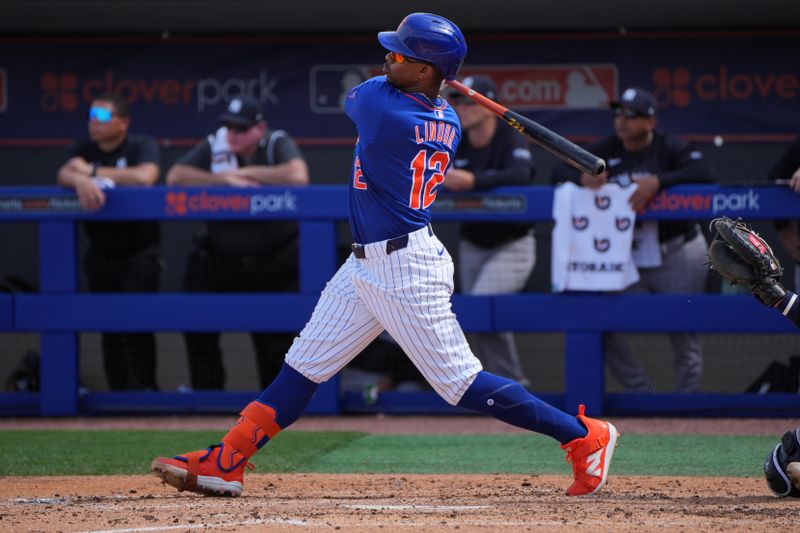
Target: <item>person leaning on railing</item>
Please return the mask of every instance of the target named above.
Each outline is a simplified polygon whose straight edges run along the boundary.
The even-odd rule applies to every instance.
[[[493,112],[451,88],[445,95],[458,114],[463,136],[451,168],[445,176],[444,188],[455,191],[487,191],[499,186],[530,185],[534,179],[535,169],[527,140],[495,116]],[[488,223],[484,221],[460,224],[459,267],[461,290],[466,294],[480,295],[517,293],[523,289],[534,268],[536,260],[536,243],[531,222]],[[513,332],[468,334],[470,346],[487,371],[512,379],[525,386],[530,383],[522,368]],[[488,76],[468,76],[462,81],[466,86],[493,100],[497,99],[497,86]]]
[[[623,188],[635,183],[637,187],[628,200],[635,211],[640,212],[658,192],[672,185],[711,182],[715,181],[715,172],[702,152],[672,135],[656,130],[656,101],[652,94],[639,88],[630,88],[624,91],[620,100],[610,104],[614,112],[614,134],[588,147],[590,151],[607,160],[608,170],[599,176],[580,174],[562,165],[554,169],[553,181],[574,181],[585,187],[596,189],[607,183],[617,183]],[[703,293],[707,273],[704,265],[707,247],[705,237],[695,222],[688,220],[664,220],[660,221],[637,221],[634,229],[632,254],[641,279],[627,288],[624,292],[647,293]],[[605,361],[614,376],[631,392],[645,392],[654,389],[650,378],[635,359],[628,344],[617,334],[604,335]],[[669,336],[673,350],[677,392],[692,392],[698,389],[702,374],[703,354],[697,333],[674,333]]]
[[[68,159],[58,172],[58,183],[75,189],[81,204],[85,209],[93,211],[102,208],[106,201],[106,190],[118,186],[149,187],[156,183],[159,176],[159,149],[154,139],[144,135],[129,134],[131,119],[128,103],[119,96],[110,94],[97,97],[92,101],[88,117],[89,139],[77,142],[69,151]],[[160,232],[158,222],[127,221],[123,222],[88,222],[84,226],[89,245],[83,260],[89,288],[93,292],[156,292],[159,288],[159,279],[162,268],[159,253]],[[156,377],[156,343],[153,333],[123,333],[103,333],[102,344],[106,374],[110,390],[157,390]]]
[[[260,103],[247,97],[238,97],[231,100],[225,113],[219,117],[220,127],[197,145],[171,168],[167,176],[167,184],[173,186],[217,186],[250,187],[271,185],[280,186],[306,186],[309,182],[308,167],[298,147],[286,131],[269,129],[263,116]],[[184,279],[184,290],[191,292],[290,292],[298,290],[298,231],[296,222],[279,220],[265,222],[209,221],[204,232],[196,236]],[[192,389],[224,389],[225,377],[219,332],[185,333]],[[294,339],[295,332],[260,333],[252,333],[261,385],[266,386],[281,369],[284,355]]]

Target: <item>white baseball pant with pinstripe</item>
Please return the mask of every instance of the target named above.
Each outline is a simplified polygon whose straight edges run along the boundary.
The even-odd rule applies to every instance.
[[[453,261],[443,244],[426,227],[409,234],[408,246],[386,255],[386,240],[364,246],[366,258],[358,259],[352,254],[325,287],[310,319],[292,345],[285,360],[293,368],[315,383],[324,382],[337,373],[384,330],[389,332],[437,393],[451,405],[456,405],[483,366],[471,351],[451,306],[450,298],[453,291]]]

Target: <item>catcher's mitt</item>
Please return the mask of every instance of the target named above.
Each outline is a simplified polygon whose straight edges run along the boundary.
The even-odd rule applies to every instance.
[[[769,489],[778,497],[800,497],[800,426],[793,431],[786,432],[767,458],[764,464],[764,471]]]
[[[711,220],[710,229],[714,236],[709,248],[708,256],[712,269],[734,284],[742,284],[748,286],[755,296],[765,305],[774,306],[782,300],[786,293],[779,280],[784,271],[768,243],[743,222],[739,220],[735,221],[727,217]]]

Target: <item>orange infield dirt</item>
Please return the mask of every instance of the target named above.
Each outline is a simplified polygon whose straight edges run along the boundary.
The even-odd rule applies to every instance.
[[[176,491],[149,476],[4,478],[0,492],[0,531],[186,531],[207,528],[229,531],[296,531],[307,529],[374,531],[541,531],[562,530],[625,531],[653,531],[664,528],[671,531],[796,531],[800,509],[796,501],[779,500],[766,494],[763,480],[747,478],[719,478],[611,477],[608,486],[598,495],[576,499],[563,495],[569,480],[564,476],[503,475],[431,475],[255,474],[246,478],[245,493],[238,499],[205,497]]]
[[[564,495],[569,476],[495,475],[248,474],[245,479],[245,491],[241,499],[213,498],[178,492],[151,476],[6,477],[0,480],[0,531],[74,532],[85,531],[141,532],[210,530],[231,531],[298,531],[302,530],[383,531],[550,531],[555,530],[644,531],[795,531],[800,523],[800,500],[777,499],[769,494],[762,478],[727,478],[614,476],[613,465],[608,485],[597,495],[575,499]],[[369,418],[301,420],[296,429],[339,429],[407,433],[410,427],[421,433],[428,423],[443,433],[476,433],[475,424],[484,432],[502,432],[504,427],[471,417],[425,419],[406,418],[384,419]],[[624,432],[779,434],[798,424],[796,420],[713,421],[676,421],[672,432],[667,421],[613,420]],[[149,419],[141,424],[153,426],[207,428],[227,427],[231,419]],[[80,427],[81,420],[52,421],[42,420],[20,421],[0,420],[0,429],[27,427]],[[91,428],[115,427],[124,420],[91,420]],[[139,427],[138,422],[127,419],[127,427]]]

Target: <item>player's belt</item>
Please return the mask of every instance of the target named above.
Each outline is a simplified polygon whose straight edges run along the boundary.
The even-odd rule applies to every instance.
[[[387,240],[386,243],[386,256],[396,251],[407,247],[409,242],[409,235],[403,235],[403,236]],[[354,243],[352,246],[352,251],[355,257],[359,259],[366,259],[365,245]]]
[[[396,251],[406,248],[409,243],[409,234],[407,234],[402,236],[387,240],[386,243],[386,254],[387,256]],[[366,259],[366,254],[365,245],[355,243],[350,246],[354,256],[359,259]],[[427,228],[429,236],[433,236],[433,230],[430,224],[427,224]]]

